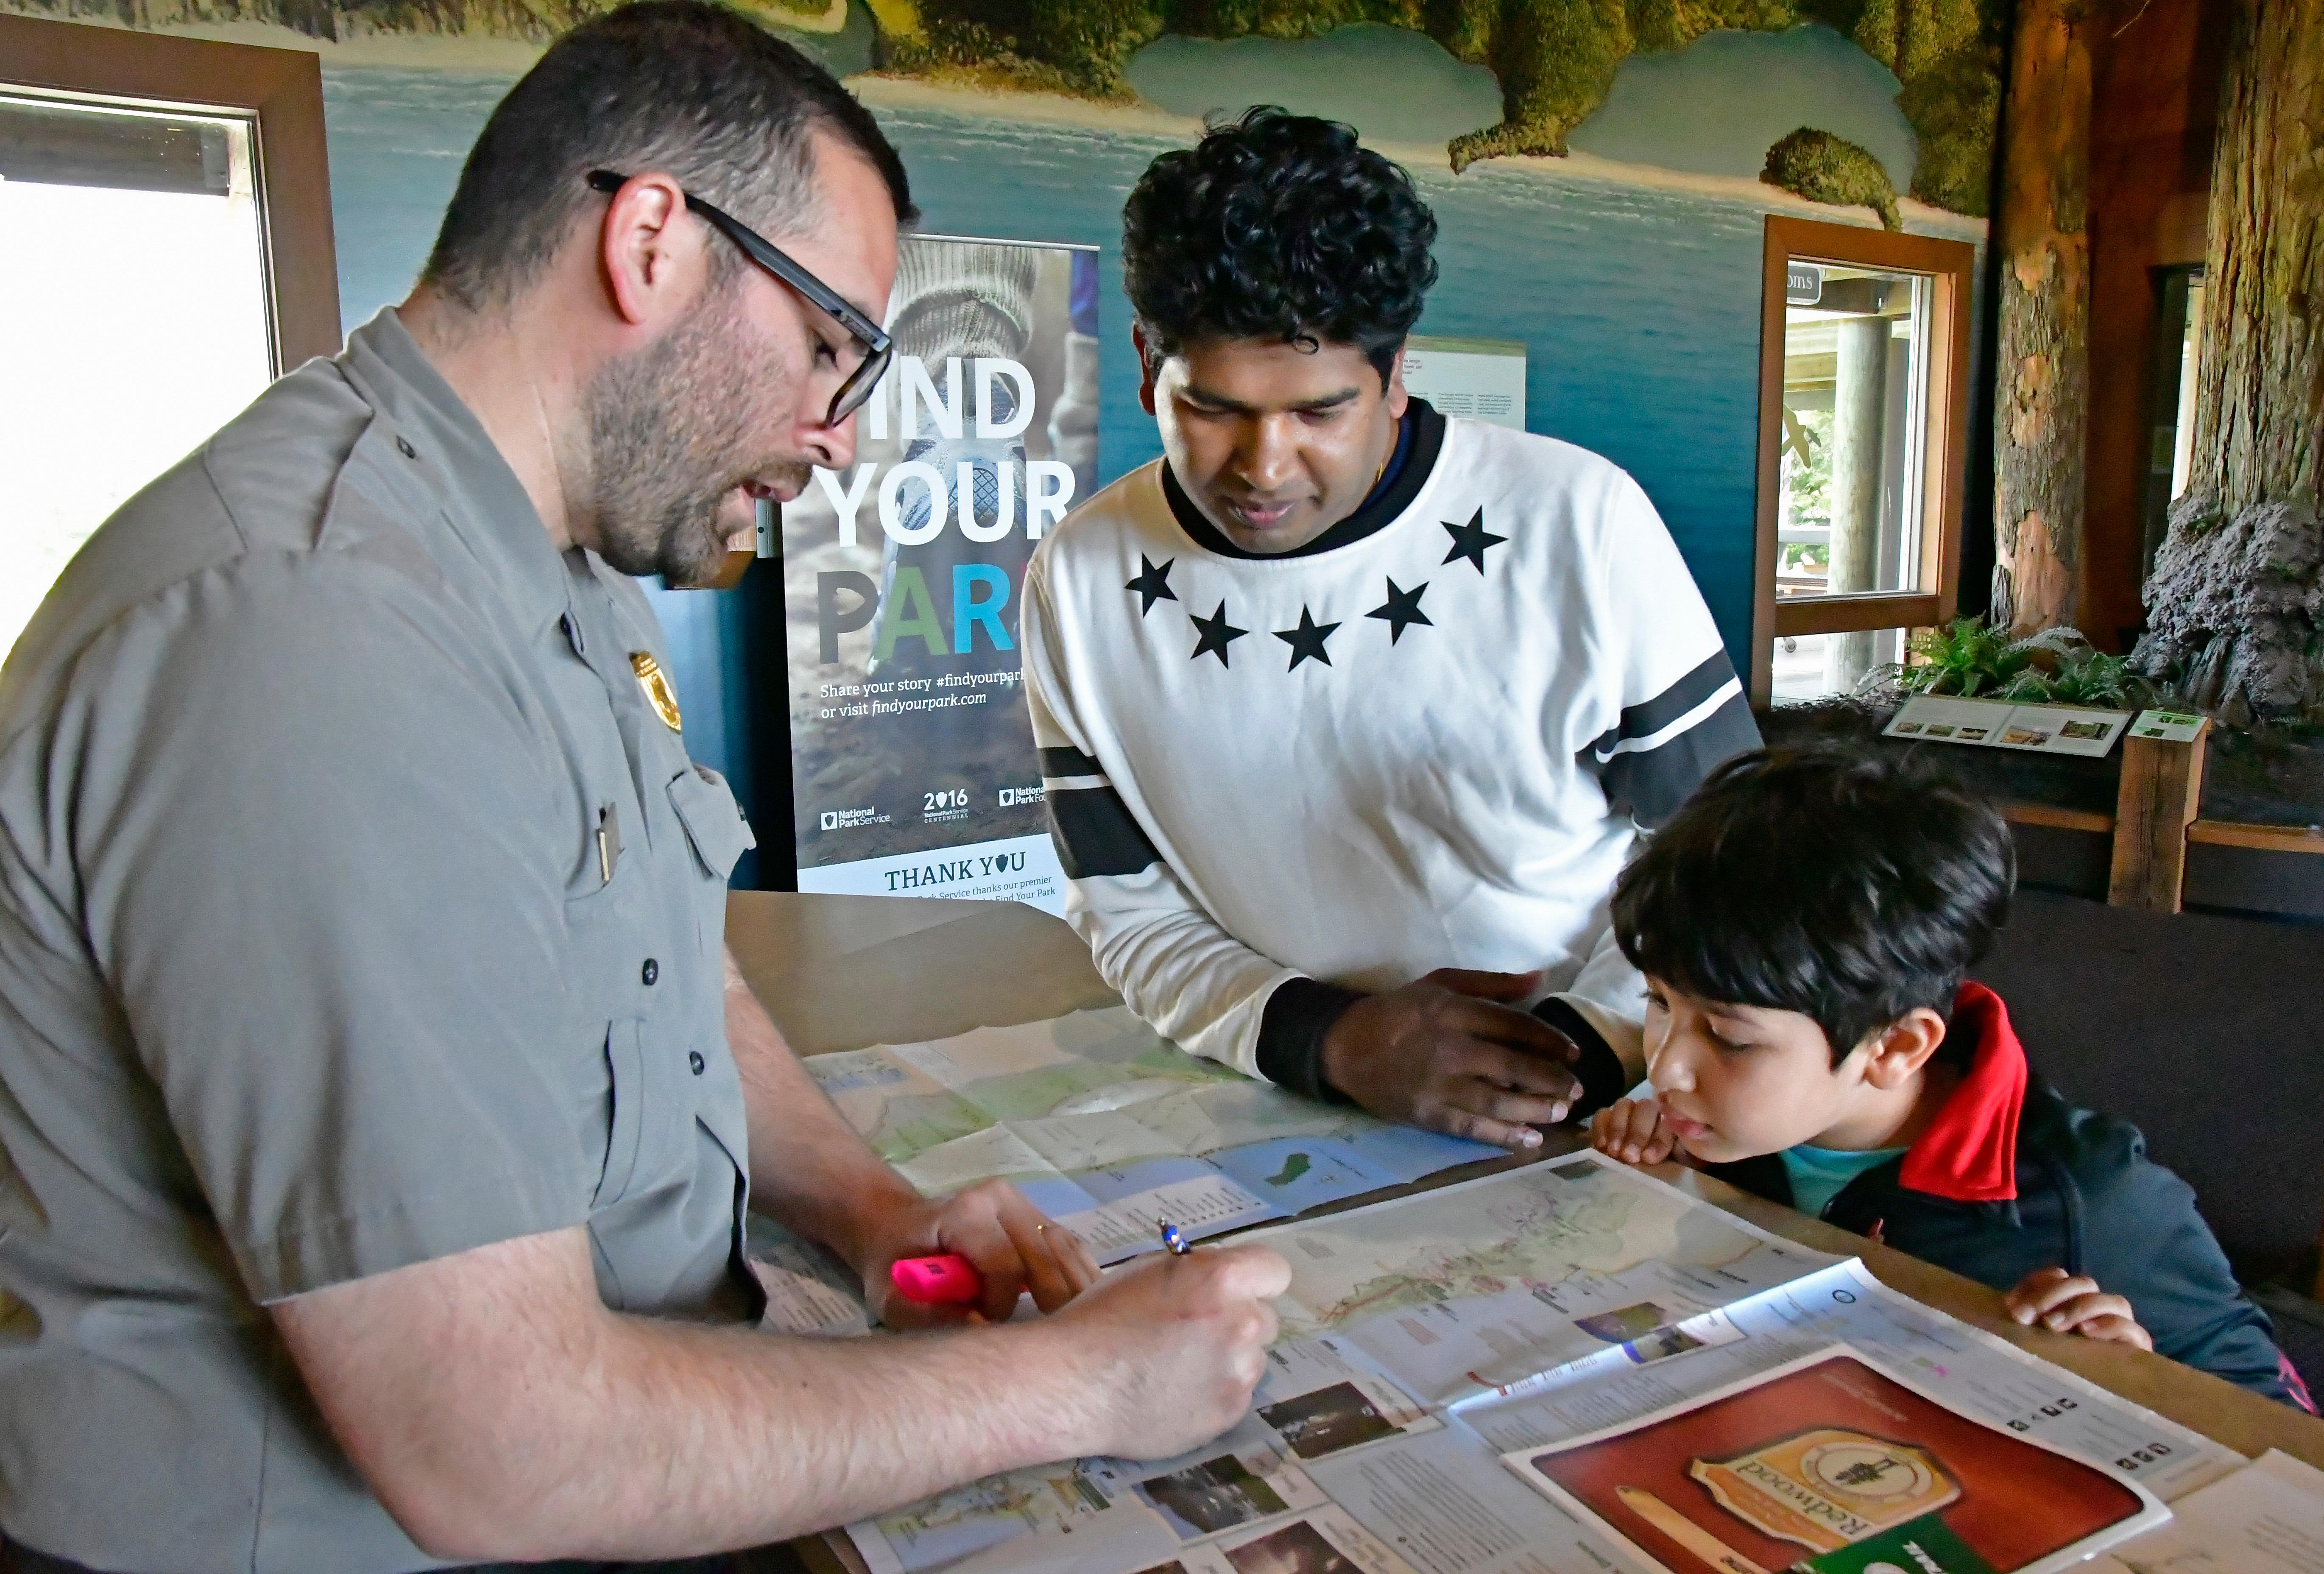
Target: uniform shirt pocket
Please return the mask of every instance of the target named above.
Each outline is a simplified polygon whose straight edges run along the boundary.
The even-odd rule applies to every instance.
[[[743,851],[756,846],[755,837],[731,791],[719,773],[700,766],[691,766],[671,778],[667,789],[672,807],[685,829],[697,861],[707,877],[724,883]]]

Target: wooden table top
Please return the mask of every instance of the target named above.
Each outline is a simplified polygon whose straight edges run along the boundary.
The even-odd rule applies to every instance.
[[[803,1055],[880,1043],[923,1041],[1120,1003],[1096,973],[1084,943],[1059,920],[1019,904],[737,892],[728,897],[728,941],[744,974],[796,1052]],[[1823,1251],[1859,1256],[1882,1283],[2253,1458],[2273,1447],[2324,1468],[2324,1422],[2147,1351],[2020,1327],[2005,1316],[1997,1292],[1674,1164],[1664,1164],[1647,1173],[1775,1234]],[[1316,1210],[1330,1211],[1568,1153],[1587,1145],[1579,1132],[1557,1131],[1537,1155],[1465,1165],[1418,1183]],[[839,1562],[853,1566],[853,1548],[837,1537]]]

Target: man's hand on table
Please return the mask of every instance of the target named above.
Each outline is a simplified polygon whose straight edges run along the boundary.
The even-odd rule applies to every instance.
[[[1562,1121],[1582,1090],[1569,1069],[1580,1053],[1566,1036],[1516,1005],[1539,986],[1539,976],[1442,968],[1403,988],[1361,999],[1347,1008],[1324,1036],[1322,1055],[1324,1080],[1366,1109],[1388,1118],[1522,1151],[1539,1145],[1536,1127]]]
[[[1278,1317],[1270,1303],[1290,1286],[1290,1267],[1280,1255],[1263,1246],[1199,1248],[1183,1256],[1164,1253],[1113,1275],[1038,1330],[1064,1361],[1078,1363],[1099,1405],[1095,1452],[1141,1460],[1172,1457],[1207,1442],[1242,1420],[1267,1367],[1267,1351],[1277,1333]]]
[[[1053,1313],[1098,1281],[1098,1266],[1076,1235],[1047,1219],[1011,1184],[991,1180],[942,1199],[922,1199],[905,1191],[872,1204],[855,1257],[871,1310],[878,1320],[895,1329],[926,1328],[965,1321],[973,1312],[989,1321],[1004,1321],[1012,1314],[1020,1293],[1029,1292],[1041,1312]],[[976,1305],[928,1306],[910,1302],[895,1291],[890,1270],[899,1258],[955,1253],[973,1264],[982,1280],[983,1295]]]

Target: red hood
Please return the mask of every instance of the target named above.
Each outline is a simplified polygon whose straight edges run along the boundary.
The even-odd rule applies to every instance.
[[[1950,1035],[1954,1043],[1972,1045],[1963,1081],[1904,1157],[1899,1181],[1907,1189],[1966,1202],[2010,1201],[2018,1195],[2015,1182],[2016,1135],[2028,1080],[2026,1059],[2001,998],[1982,984],[1966,980],[1957,993]]]

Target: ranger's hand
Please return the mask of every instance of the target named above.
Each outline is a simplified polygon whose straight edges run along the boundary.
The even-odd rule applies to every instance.
[[[1325,1035],[1322,1055],[1324,1080],[1367,1109],[1388,1118],[1520,1150],[1539,1146],[1537,1127],[1563,1120],[1582,1090],[1568,1068],[1580,1053],[1566,1036],[1514,1004],[1539,987],[1539,975],[1442,969],[1400,989],[1360,999],[1344,1012]]]
[[[1592,1146],[1600,1151],[1629,1164],[1656,1164],[1670,1158],[1676,1146],[1676,1137],[1662,1121],[1658,1100],[1648,1099],[1619,1101],[1599,1111],[1591,1119],[1591,1135]]]
[[[896,1328],[923,1328],[964,1321],[973,1313],[997,1323],[1011,1316],[1020,1293],[1029,1292],[1041,1312],[1055,1312],[1097,1281],[1100,1270],[1085,1247],[1069,1229],[1047,1219],[1011,1184],[991,1180],[940,1200],[913,1200],[887,1209],[868,1233],[862,1270],[868,1305],[879,1321]],[[899,1258],[955,1253],[970,1260],[982,1277],[983,1294],[974,1305],[924,1305],[907,1300],[893,1286],[890,1270]]]
[[[1198,1249],[1183,1256],[1165,1253],[1114,1275],[1037,1330],[1058,1358],[1088,1374],[1095,1412],[1092,1452],[1142,1459],[1168,1458],[1199,1446],[1235,1425],[1247,1413],[1279,1324],[1270,1301],[1289,1287],[1291,1271],[1284,1258],[1265,1246]]]
[[[2150,1352],[2154,1348],[2150,1334],[2136,1321],[2134,1310],[2126,1297],[2104,1293],[2089,1276],[2070,1275],[2063,1267],[2049,1267],[2032,1272],[2006,1296],[2006,1310],[2016,1323],[2112,1342],[2123,1342]]]

